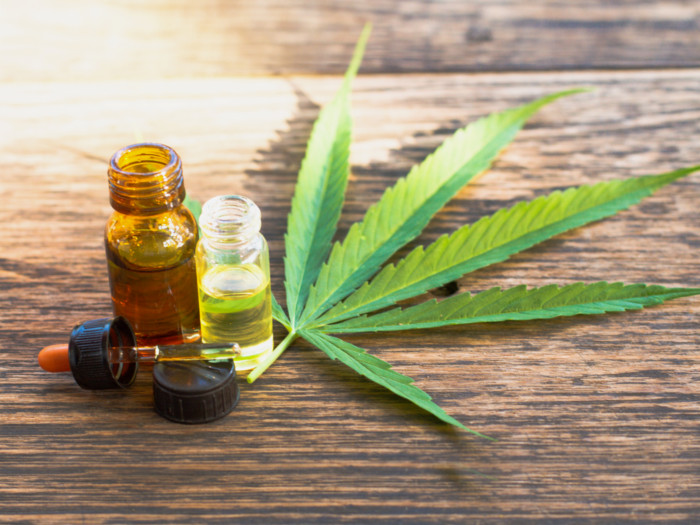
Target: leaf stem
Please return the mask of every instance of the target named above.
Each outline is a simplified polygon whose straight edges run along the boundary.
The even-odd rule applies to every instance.
[[[283,341],[269,354],[264,359],[247,377],[247,382],[252,384],[255,380],[267,370],[298,336],[298,334],[294,331],[290,331]]]

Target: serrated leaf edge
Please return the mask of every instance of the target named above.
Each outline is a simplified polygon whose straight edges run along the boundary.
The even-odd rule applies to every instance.
[[[302,329],[299,334],[305,339],[316,346],[333,360],[338,360],[358,373],[420,407],[443,421],[481,437],[491,440],[494,439],[470,429],[449,415],[445,411],[432,401],[431,396],[413,384],[413,379],[409,377],[394,371],[388,363],[370,354],[364,349],[347,342],[324,333]]]
[[[668,288],[658,285],[611,283],[600,281],[590,284],[580,282],[562,286],[552,284],[541,287],[528,289],[525,285],[504,289],[494,287],[476,294],[463,293],[450,297],[439,302],[434,299],[406,308],[394,308],[372,316],[363,315],[343,322],[317,329],[326,333],[346,333],[392,331],[432,328],[462,324],[543,319],[565,316],[598,314],[640,309],[644,307],[660,304],[667,300],[700,294],[700,288]],[[568,296],[576,299],[567,303],[560,302]],[[607,294],[601,297],[595,296],[600,293]]]
[[[418,295],[470,272],[498,262],[563,232],[612,215],[635,204],[665,185],[700,169],[700,165],[657,175],[651,175],[601,182],[595,185],[584,185],[550,193],[530,201],[523,201],[509,208],[503,208],[471,225],[465,225],[448,236],[444,235],[427,247],[419,246],[395,264],[386,265],[371,281],[365,283],[345,300],[337,304],[310,326],[316,328],[389,306],[399,301]],[[610,194],[610,200],[601,201],[601,194]],[[569,212],[569,215],[558,215],[550,220],[551,215]]]

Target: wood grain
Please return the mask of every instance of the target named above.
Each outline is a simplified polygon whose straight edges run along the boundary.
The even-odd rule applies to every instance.
[[[282,295],[283,232],[296,174],[314,117],[338,86],[338,78],[295,77],[108,82],[0,84],[0,102],[6,129],[0,135],[0,224],[0,520],[15,523],[141,523],[428,524],[494,522],[541,523],[660,521],[689,524],[700,519],[700,366],[697,298],[682,299],[640,313],[355,337],[350,340],[392,363],[465,424],[500,440],[494,444],[449,428],[299,341],[253,386],[242,384],[241,405],[227,418],[202,427],[172,424],[153,413],[150,379],[146,373],[126,392],[83,392],[67,376],[44,373],[35,362],[38,348],[65,339],[74,322],[111,314],[101,232],[108,213],[105,161],[117,147],[142,139],[166,142],[182,155],[189,194],[203,200],[222,193],[245,193],[261,206],[272,253],[273,288]],[[419,240],[423,242],[512,203],[567,186],[667,170],[692,164],[700,157],[700,72],[679,72],[428,75],[359,77],[353,96],[354,135],[353,172],[339,235],[392,183],[457,128],[475,118],[566,87],[588,85],[598,90],[559,101],[539,113],[489,172],[461,192],[433,221]],[[494,285],[563,283],[600,280],[699,286],[697,255],[700,239],[700,178],[696,175],[676,183],[620,216],[568,233],[502,263],[460,279],[460,290],[481,290]]]
[[[686,0],[636,2],[627,0],[551,0],[532,2],[509,0],[365,0],[350,2],[339,0],[267,0],[261,1],[219,0],[139,2],[120,0],[93,2],[86,0],[37,0],[30,2],[5,2],[0,5],[0,47],[6,51],[0,55],[0,81],[75,80],[126,80],[260,74],[341,73],[345,68],[362,27],[368,20],[375,25],[363,66],[364,73],[554,70],[568,69],[700,67],[700,3]]]

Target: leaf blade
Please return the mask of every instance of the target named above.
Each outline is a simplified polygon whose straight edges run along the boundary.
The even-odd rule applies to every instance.
[[[333,360],[338,360],[358,373],[413,403],[445,422],[463,429],[480,437],[492,440],[494,439],[468,428],[455,419],[448,415],[445,411],[432,401],[430,396],[422,390],[412,384],[412,379],[392,370],[390,365],[377,357],[367,353],[366,350],[329,335],[311,330],[301,330],[300,335],[319,348]]]
[[[583,90],[571,90],[553,94],[516,108],[489,115],[459,130],[421,163],[413,167],[408,175],[386,190],[380,200],[369,208],[362,221],[353,225],[342,243],[336,243],[327,262],[323,264],[317,280],[312,287],[300,322],[302,326],[322,314],[336,302],[344,298],[373,274],[393,253],[420,233],[432,216],[460,189],[475,176],[488,168],[502,148],[506,146],[530,117],[543,106],[559,98]]]
[[[371,316],[363,315],[319,330],[330,333],[346,333],[392,331],[431,328],[462,324],[543,319],[584,314],[588,315],[639,309],[660,304],[667,300],[700,294],[700,288],[667,288],[658,285],[611,283],[602,281],[592,284],[576,283],[564,286],[550,285],[529,289],[522,285],[504,290],[496,287],[474,295],[467,293],[456,295],[439,302],[432,300],[407,308],[396,308]]]
[[[271,296],[271,310],[273,319],[277,321],[285,327],[289,331],[291,331],[291,323],[288,317],[281,306],[280,306],[275,297],[273,293]]]
[[[201,214],[202,210],[202,206],[201,202],[193,198],[187,193],[183,201],[183,205],[188,208],[193,215],[196,221],[199,222],[199,218]]]
[[[418,295],[477,269],[505,260],[512,255],[563,232],[614,214],[638,202],[658,189],[699,169],[699,165],[662,174],[602,182],[595,185],[570,188],[563,192],[557,191],[530,201],[522,202],[459,229],[449,236],[444,236],[425,248],[419,246],[395,265],[387,265],[372,279],[320,317],[316,326],[338,322],[354,316],[384,308],[404,299]]]
[[[285,287],[289,317],[293,325],[298,318],[305,303],[309,288],[316,279],[322,264],[331,248],[331,242],[341,213],[349,172],[349,151],[352,128],[349,99],[351,83],[358,70],[371,28],[367,25],[358,41],[353,58],[346,72],[343,84],[331,102],[322,109],[313,127],[298,177],[285,236]]]

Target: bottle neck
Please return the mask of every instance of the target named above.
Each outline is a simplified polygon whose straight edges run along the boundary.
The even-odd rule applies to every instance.
[[[203,239],[209,247],[220,250],[240,250],[258,239],[261,225],[261,212],[255,203],[246,197],[234,195],[214,197],[204,204],[199,221]]]
[[[108,173],[111,206],[118,212],[136,215],[151,215],[165,212],[180,205],[185,197],[185,191],[180,157],[174,150],[165,145],[153,143],[144,143],[128,146],[116,152],[111,158]]]

